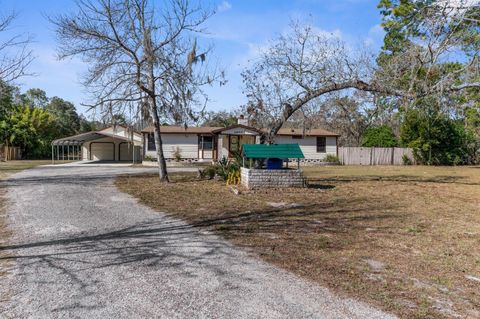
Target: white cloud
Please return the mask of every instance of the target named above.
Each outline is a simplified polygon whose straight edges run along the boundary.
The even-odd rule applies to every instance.
[[[217,7],[217,11],[220,12],[224,12],[229,10],[233,7],[232,6],[228,1],[224,1]]]
[[[312,29],[317,35],[326,39],[342,39],[343,37],[341,30],[337,29],[332,30],[330,31],[315,27],[312,27]]]
[[[368,47],[372,47],[381,46],[385,34],[384,30],[380,24],[377,24],[370,28],[370,29],[364,42],[364,44]]]

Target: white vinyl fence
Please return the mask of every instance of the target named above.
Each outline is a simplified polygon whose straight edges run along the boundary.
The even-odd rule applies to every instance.
[[[406,148],[399,148],[395,147],[391,148],[365,147],[338,147],[338,155],[341,163],[345,165],[403,165],[403,155],[407,155],[414,164],[413,152],[412,149]]]

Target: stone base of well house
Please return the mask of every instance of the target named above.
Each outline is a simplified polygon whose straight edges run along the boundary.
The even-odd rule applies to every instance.
[[[241,167],[241,184],[249,189],[268,188],[305,187],[306,183],[302,170],[292,169],[281,169],[277,170],[259,169],[250,169]]]

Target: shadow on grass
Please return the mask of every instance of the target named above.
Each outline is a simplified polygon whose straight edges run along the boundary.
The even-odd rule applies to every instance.
[[[308,182],[354,182],[375,181],[404,182],[434,183],[451,184],[474,185],[480,185],[480,183],[469,182],[465,181],[466,177],[460,176],[442,176],[426,177],[407,175],[379,176],[380,175],[364,175],[360,176],[342,176],[321,178],[317,177],[307,177]]]
[[[332,185],[322,184],[319,183],[314,181],[308,180],[308,184],[307,187],[311,189],[315,189],[328,190],[333,189],[337,186]]]

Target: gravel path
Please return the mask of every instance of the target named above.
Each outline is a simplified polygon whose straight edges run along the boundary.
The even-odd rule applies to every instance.
[[[0,279],[0,317],[5,318],[271,318],[394,318],[358,301],[338,298],[327,290],[265,263],[234,247],[218,237],[198,230],[139,204],[131,197],[118,191],[113,184],[113,177],[118,174],[137,173],[148,169],[120,167],[58,167],[39,167],[19,173],[7,182],[9,204],[6,216],[8,224],[14,235],[10,243],[0,247],[0,265],[9,264],[8,274]]]

